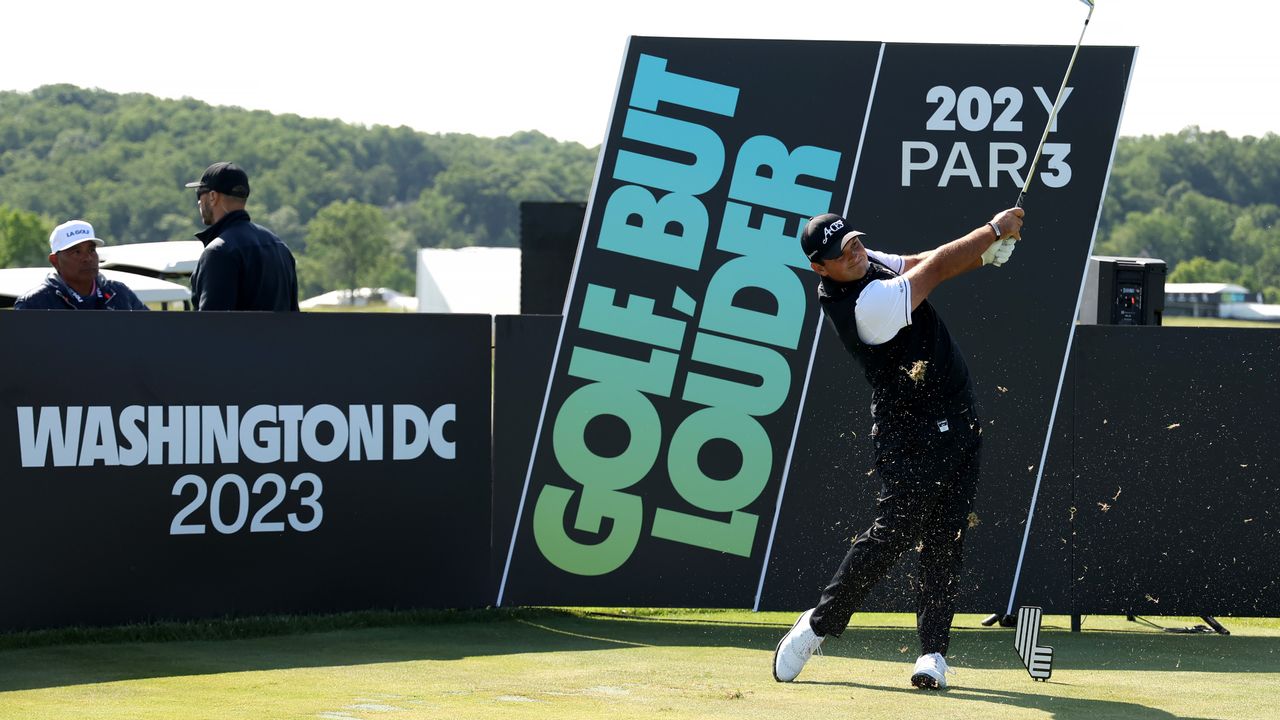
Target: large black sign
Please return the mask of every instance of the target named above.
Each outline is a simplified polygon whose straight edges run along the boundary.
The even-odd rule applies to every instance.
[[[879,46],[823,43],[635,39],[630,45],[590,208],[516,534],[498,600],[520,603],[626,597],[633,603],[657,603],[679,587],[685,603],[741,606],[754,592],[783,477],[817,323],[797,267],[808,266],[793,240],[803,219],[839,206],[851,178],[857,141],[872,85]],[[701,582],[713,572],[717,583]]]
[[[966,612],[1003,612],[1007,603],[1081,285],[1101,204],[1133,58],[1133,48],[1082,48],[1027,199],[1024,235],[1009,263],[1001,268],[984,268],[946,282],[929,296],[965,355],[977,391],[984,430],[979,493],[967,536],[959,607]],[[869,234],[868,246],[897,253],[915,253],[962,234],[1016,200],[1070,56],[1071,47],[887,45],[848,215]],[[868,390],[855,363],[842,357],[838,341],[824,336],[795,450],[792,486],[785,501],[760,606],[793,608],[811,606],[846,550],[848,541],[873,521],[878,479],[872,475]],[[1055,511],[1035,515],[1036,530],[1055,540],[1024,564],[1023,598],[1047,605],[1046,591],[1065,593],[1064,572],[1068,556],[1066,512],[1058,512],[1068,491],[1049,464],[1038,503]],[[868,597],[867,608],[910,607],[914,600],[915,552],[909,552],[890,578]],[[1048,460],[1071,460],[1057,452],[1070,437],[1058,434]]]
[[[499,602],[799,606],[832,570],[857,519],[847,511],[870,462],[850,468],[838,459],[865,443],[867,391],[858,373],[822,356],[808,383],[820,326],[811,273],[795,239],[809,215],[844,210],[878,250],[906,253],[929,249],[980,225],[1017,197],[1071,49],[635,38],[630,44],[579,252],[578,262],[499,591]],[[1130,48],[1085,48],[1029,196],[1027,237],[1005,270],[984,270],[948,284],[932,296],[963,346],[986,399],[1000,391],[1006,411],[1025,421],[988,445],[983,485],[1022,509],[987,519],[988,537],[974,539],[980,551],[1012,573],[1025,512],[1054,396],[1075,300],[1098,213],[1133,55]],[[803,508],[844,509],[839,523],[816,523]],[[775,541],[793,554],[772,557]],[[1001,595],[991,586],[981,601]]]
[[[0,595],[0,624],[4,629],[282,612],[290,613],[401,607],[463,607],[483,604],[489,541],[490,319],[486,316],[375,316],[371,315],[31,313],[0,314],[0,332],[9,348],[0,360],[0,538],[8,549],[0,563],[8,590]]]

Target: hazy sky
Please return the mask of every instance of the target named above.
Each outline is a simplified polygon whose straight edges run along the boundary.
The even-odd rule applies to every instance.
[[[1079,0],[988,0],[981,2],[930,0],[793,0],[755,1],[646,0],[634,4],[557,0],[539,2],[370,0],[355,2],[197,2],[153,1],[6,3],[0,15],[0,90],[26,90],[56,82],[123,92],[139,92],[368,124],[407,125],[425,132],[463,132],[492,137],[534,128],[558,139],[597,145],[602,141],[628,35],[1075,45],[1088,10]],[[1138,45],[1139,53],[1121,129],[1123,135],[1173,132],[1192,124],[1238,136],[1280,131],[1280,11],[1275,3],[1258,0],[1100,0],[1084,40],[1087,45]]]

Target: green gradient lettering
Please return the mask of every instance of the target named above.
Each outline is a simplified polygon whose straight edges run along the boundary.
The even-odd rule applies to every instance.
[[[533,525],[535,541],[543,554],[551,563],[568,572],[584,575],[606,574],[619,567],[630,557],[639,539],[643,508],[640,498],[622,491],[644,477],[657,459],[661,434],[660,418],[649,400],[635,388],[615,383],[597,382],[580,387],[566,399],[555,419],[552,442],[555,455],[564,473],[582,486],[580,502],[573,520],[573,528],[581,533],[601,534],[603,519],[612,519],[612,526],[603,539],[594,544],[577,542],[568,536],[564,524],[574,491],[551,485],[544,486],[535,503]],[[586,427],[595,417],[606,414],[618,418],[627,426],[629,436],[626,448],[617,456],[607,457],[593,452],[585,443]]]
[[[772,468],[771,445],[767,434],[758,422],[751,416],[725,408],[707,407],[693,413],[684,420],[672,436],[668,459],[668,469],[673,485],[682,498],[695,507],[712,512],[728,512],[742,508],[754,501],[768,481]],[[736,475],[729,479],[717,480],[707,476],[698,465],[698,453],[705,444],[714,439],[725,439],[739,449],[742,458],[741,465]]]
[[[705,206],[695,197],[670,192],[658,201],[648,189],[635,185],[625,185],[613,192],[607,201],[597,246],[601,249],[692,270],[699,269],[709,227],[709,220]]]
[[[603,518],[614,520],[610,532],[597,544],[580,543],[569,537],[563,524],[575,491],[548,484],[542,488],[534,508],[533,530],[536,543],[548,561],[566,572],[589,576],[603,575],[618,569],[630,556],[639,540],[643,510],[641,498],[615,491],[600,491],[590,488],[583,489],[574,525],[578,531],[599,533]]]
[[[693,156],[693,164],[687,164],[623,150],[619,151],[613,176],[617,180],[634,183],[691,196],[703,194],[714,186],[723,173],[725,157],[724,145],[719,136],[711,129],[698,124],[633,109],[628,112],[622,135],[626,138],[682,152]]]
[[[781,407],[790,390],[791,372],[784,356],[770,348],[738,340],[700,332],[695,339],[692,356],[694,361],[742,372],[760,378],[760,385],[740,383],[696,372],[689,372],[682,396],[685,401],[701,405],[729,408],[757,417],[770,415]]]
[[[749,204],[777,209],[807,217],[827,212],[830,204],[830,192],[800,184],[799,179],[806,176],[826,180],[835,180],[841,153],[811,146],[803,146],[790,153],[781,141],[769,136],[757,136],[748,139],[741,148],[733,171],[729,197]]]
[[[738,88],[666,71],[667,59],[641,53],[638,62],[629,102],[630,106],[656,112],[659,102],[667,102],[728,117],[734,116],[739,92]]]
[[[699,324],[702,328],[791,350],[796,349],[802,332],[806,306],[805,290],[800,279],[790,267],[753,256],[742,256],[723,264],[716,272],[709,283],[703,305],[703,314]],[[757,288],[770,294],[776,303],[774,312],[748,309],[734,304],[737,293],[746,288]]]
[[[653,312],[655,303],[653,299],[638,295],[629,295],[625,306],[614,305],[614,300],[617,293],[615,289],[588,283],[583,302],[579,325],[582,329],[678,351],[681,346],[685,325],[683,321],[657,315]]]

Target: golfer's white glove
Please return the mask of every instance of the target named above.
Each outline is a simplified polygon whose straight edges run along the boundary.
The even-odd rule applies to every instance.
[[[997,249],[993,261],[994,266],[1000,267],[1008,261],[1014,250],[1017,240],[1011,237],[1002,240],[994,244]]]
[[[981,256],[983,265],[991,264],[1000,267],[1010,258],[1016,241],[1012,238],[995,241]]]

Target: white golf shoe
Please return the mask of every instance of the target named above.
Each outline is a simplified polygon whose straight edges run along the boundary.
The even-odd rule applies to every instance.
[[[944,658],[937,652],[919,656],[916,662],[911,679],[912,686],[923,689],[943,689],[947,687],[946,675],[950,670]]]
[[[799,674],[810,657],[819,649],[826,637],[815,634],[810,622],[813,610],[811,609],[802,614],[787,634],[780,640],[775,651],[773,673],[777,682],[790,682]]]

